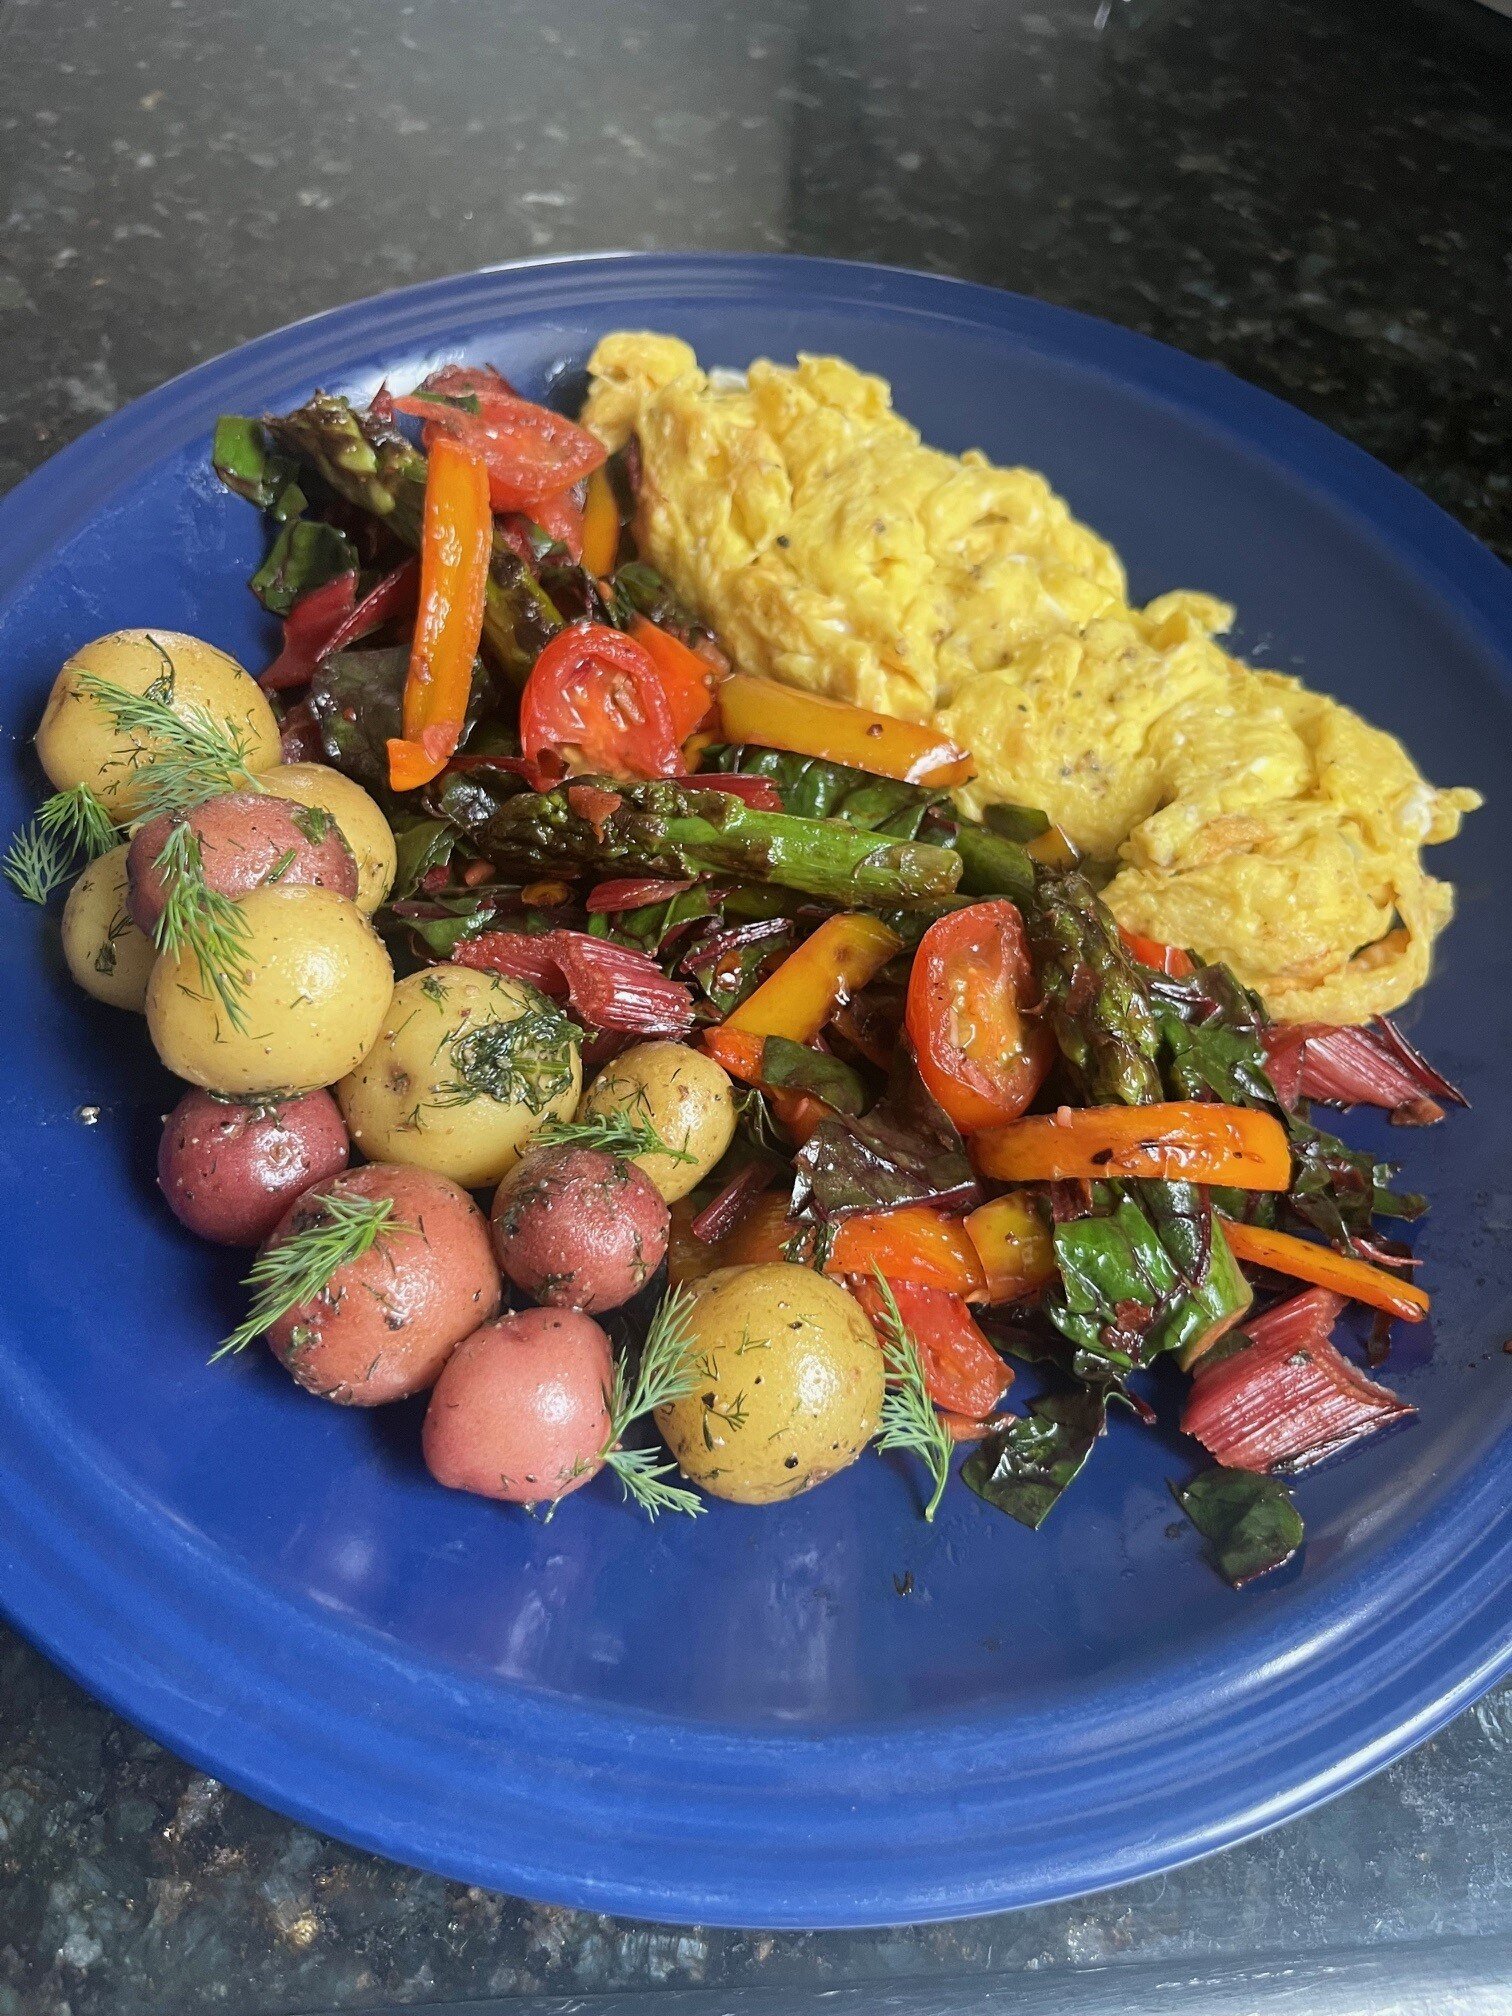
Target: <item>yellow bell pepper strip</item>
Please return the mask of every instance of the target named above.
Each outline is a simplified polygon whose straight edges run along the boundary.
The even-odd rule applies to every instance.
[[[403,737],[388,742],[390,784],[395,791],[415,790],[438,776],[460,741],[482,631],[492,537],[488,469],[480,457],[447,436],[439,436],[431,448],[425,487],[418,610],[403,701]]]
[[[961,1219],[951,1217],[927,1205],[905,1205],[888,1212],[856,1214],[840,1219],[824,1266],[827,1274],[873,1278],[878,1271],[890,1280],[944,1291],[974,1303],[988,1300],[988,1285],[983,1265]]]
[[[1321,1287],[1413,1323],[1423,1320],[1430,1308],[1429,1294],[1409,1281],[1400,1279],[1365,1261],[1291,1234],[1237,1221],[1223,1220],[1223,1232],[1232,1253],[1240,1262],[1260,1267]]]
[[[902,948],[901,938],[877,917],[860,913],[847,913],[827,919],[727,1018],[722,1028],[762,1037],[783,1036],[800,1044],[813,1041],[838,1008],[868,983]]]
[[[937,730],[793,688],[770,679],[736,672],[725,680],[719,690],[720,716],[725,740],[786,750],[921,785],[949,789],[968,782],[975,772],[970,756]]]
[[[963,1223],[986,1274],[989,1300],[993,1303],[1013,1302],[1036,1292],[1055,1276],[1057,1265],[1051,1228],[1034,1195],[1020,1191],[1000,1196],[968,1214]]]
[[[1015,1183],[1069,1179],[1157,1179],[1265,1191],[1286,1191],[1291,1178],[1291,1156],[1285,1129],[1268,1113],[1207,1102],[1164,1102],[1137,1106],[1093,1107],[1024,1118],[975,1134],[970,1145],[980,1171],[999,1181]]]
[[[588,475],[583,510],[582,565],[596,578],[611,574],[617,557],[620,535],[620,519],[612,485],[605,467],[599,466]]]

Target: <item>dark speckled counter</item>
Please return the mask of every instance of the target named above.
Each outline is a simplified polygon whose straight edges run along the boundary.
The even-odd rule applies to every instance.
[[[612,0],[0,0],[0,490],[96,419],[187,365],[302,314],[396,284],[511,257],[615,246],[787,249],[909,264],[999,284],[1110,317],[1230,367],[1333,425],[1417,483],[1506,557],[1512,550],[1512,20],[1451,0]],[[0,1631],[0,2016],[169,2016],[492,2006],[749,2011],[1295,2012],[1295,2016],[1455,2016],[1512,2009],[1512,1691],[1490,1699],[1370,1784],[1276,1834],[1173,1875],[1080,1902],[944,1928],[807,1936],[653,1929],[523,1904],[410,1873],[319,1839],[207,1781],[89,1701],[29,1648]]]

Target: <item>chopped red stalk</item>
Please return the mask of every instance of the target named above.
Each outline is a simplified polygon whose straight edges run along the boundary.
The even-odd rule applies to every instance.
[[[553,751],[543,751],[539,757],[532,758],[494,754],[455,753],[448,761],[444,775],[472,771],[491,771],[521,777],[533,791],[544,792],[553,789],[567,775],[565,765]]]
[[[704,1244],[715,1244],[728,1235],[745,1218],[756,1198],[770,1186],[775,1177],[775,1167],[769,1162],[753,1162],[742,1167],[692,1221],[690,1229],[694,1237]]]
[[[1367,1027],[1334,1027],[1319,1024],[1277,1025],[1262,1032],[1270,1075],[1281,1103],[1293,1108],[1302,1097],[1343,1106],[1362,1104],[1390,1110],[1412,1124],[1430,1124],[1443,1116],[1438,1101],[1466,1105],[1463,1095],[1427,1062],[1386,1018],[1379,1018]]]
[[[1343,1303],[1337,1295],[1315,1287],[1248,1324],[1234,1350],[1201,1361],[1180,1424],[1223,1465],[1260,1472],[1298,1472],[1417,1410],[1367,1377],[1339,1353],[1329,1337]]]
[[[691,1027],[694,1017],[691,990],[667,978],[651,958],[634,949],[564,927],[540,933],[489,931],[459,944],[451,955],[454,963],[525,980],[546,994],[566,999],[572,1012],[591,1028],[647,1035],[682,1035]]]
[[[687,879],[670,880],[651,877],[610,879],[600,883],[587,895],[585,907],[590,914],[606,914],[629,910],[667,901],[693,887],[694,883]]]
[[[709,772],[697,774],[688,781],[690,788],[717,791],[740,798],[754,810],[781,812],[784,808],[781,796],[769,779],[764,777]]]
[[[419,562],[411,557],[383,579],[359,602],[355,602],[356,574],[341,575],[300,599],[285,620],[283,647],[275,662],[261,675],[260,683],[268,691],[286,690],[307,683],[323,660],[413,609],[418,594]]]

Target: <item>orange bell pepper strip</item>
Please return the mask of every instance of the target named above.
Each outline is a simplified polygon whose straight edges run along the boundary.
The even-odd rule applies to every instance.
[[[1423,1320],[1430,1308],[1429,1294],[1415,1285],[1357,1258],[1291,1234],[1237,1221],[1223,1220],[1223,1232],[1235,1259],[1319,1286],[1413,1323]]]
[[[1153,1178],[1265,1191],[1285,1191],[1291,1178],[1291,1157],[1285,1130],[1275,1118],[1263,1112],[1206,1102],[1170,1102],[1137,1106],[1061,1108],[1055,1114],[1027,1117],[976,1134],[970,1143],[979,1168],[995,1180],[1018,1183],[1067,1179]]]
[[[922,785],[949,789],[966,782],[975,774],[969,755],[934,728],[884,715],[749,674],[732,673],[719,688],[719,709],[725,740],[787,750]]]
[[[788,1216],[791,1199],[787,1192],[767,1191],[755,1198],[734,1228],[719,1241],[707,1242],[695,1238],[690,1227],[700,1208],[689,1198],[672,1204],[667,1260],[669,1279],[674,1287],[693,1282],[716,1269],[784,1261],[786,1243],[797,1228]]]
[[[936,1407],[954,1415],[978,1420],[990,1414],[1013,1382],[1014,1373],[982,1332],[959,1295],[898,1280],[887,1283],[900,1318],[916,1343],[929,1397]],[[876,1276],[851,1279],[848,1289],[866,1312],[881,1339],[887,1338],[887,1302]]]
[[[1039,1291],[1057,1272],[1052,1230],[1034,1196],[1023,1191],[1004,1194],[968,1214],[964,1221],[965,1230],[977,1252],[987,1279],[988,1298],[993,1304],[1015,1301]]]
[[[857,1214],[840,1219],[824,1271],[833,1275],[873,1276],[879,1271],[890,1280],[946,1291],[968,1301],[985,1302],[989,1290],[982,1263],[961,1219],[950,1217],[926,1205],[906,1205],[887,1212]]]
[[[581,563],[596,579],[612,572],[617,557],[621,531],[618,507],[606,469],[601,465],[588,475],[583,510]]]
[[[1169,977],[1188,977],[1196,970],[1193,960],[1184,949],[1118,926],[1118,934],[1123,947],[1136,962]]]
[[[439,436],[430,448],[424,503],[418,610],[403,701],[403,737],[388,742],[390,784],[395,791],[414,790],[437,777],[456,748],[463,729],[483,623],[492,535],[488,471],[483,459],[447,436]]]
[[[859,913],[849,913],[826,919],[725,1021],[703,1032],[704,1045],[732,1076],[760,1085],[762,1046],[767,1036],[781,1036],[800,1043],[811,1043],[840,1006],[877,974],[901,950],[901,938],[877,918]]]
[[[639,614],[631,623],[630,634],[652,660],[666,696],[677,741],[684,744],[704,723],[714,708],[713,667],[680,640]]]

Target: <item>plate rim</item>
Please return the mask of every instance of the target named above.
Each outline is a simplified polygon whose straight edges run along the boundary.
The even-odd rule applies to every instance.
[[[994,1711],[954,1718],[947,1771],[932,1752],[933,1806],[964,1801],[981,1836],[973,1871],[933,1881],[908,1864],[878,1862],[855,1838],[837,1878],[831,1830],[809,1830],[801,1875],[780,1868],[799,1818],[781,1774],[822,1757],[845,1765],[830,1787],[854,1796],[860,1825],[876,1823],[863,1781],[898,1744],[894,1722],[880,1735],[824,1732],[742,1740],[739,1760],[716,1725],[643,1725],[609,1710],[551,1711],[576,1747],[580,1775],[565,1792],[515,1755],[518,1805],[575,1826],[574,1854],[504,1847],[468,1851],[390,1785],[384,1799],[325,1752],[271,1761],[267,1731],[250,1718],[240,1743],[226,1716],[184,1698],[190,1675],[209,1676],[226,1653],[203,1618],[180,1616],[175,1637],[131,1658],[99,1623],[104,1536],[91,1556],[60,1510],[48,1515],[48,1455],[17,1437],[24,1454],[0,1480],[0,1503],[11,1510],[0,1536],[0,1607],[68,1673],[179,1754],[264,1803],[353,1843],[454,1877],[582,1908],[734,1926],[837,1926],[919,1922],[1066,1898],[1171,1867],[1298,1815],[1428,1736],[1512,1666],[1512,1510],[1489,1523],[1479,1503],[1512,1429],[1433,1522],[1439,1557],[1431,1583],[1371,1619],[1400,1659],[1373,1719],[1321,1742],[1340,1715],[1314,1723],[1310,1767],[1247,1765],[1261,1789],[1242,1802],[1213,1792],[1161,1846],[1125,1820],[1123,1837],[1068,1848],[1036,1869],[1002,1867],[990,1850],[1010,1829],[1000,1786],[995,1807],[974,1789]],[[553,288],[618,291],[806,297],[950,320],[1074,363],[1171,405],[1307,481],[1370,533],[1477,641],[1502,684],[1512,683],[1503,640],[1512,636],[1512,573],[1447,512],[1341,435],[1223,369],[1097,317],[940,274],[783,254],[621,252],[505,262],[325,309],[197,364],[80,435],[0,500],[0,606],[45,567],[62,521],[84,525],[131,472],[143,437],[177,444],[173,423],[225,399],[276,355],[282,367],[323,359],[361,335],[393,347],[440,312],[466,316],[500,288],[497,309]],[[748,1819],[724,1834],[725,1864],[694,1869],[692,1830],[640,1780],[658,1748],[665,1768],[745,1769],[744,1780],[702,1779],[699,1824]],[[582,1861],[612,1819],[656,1812],[657,1847],[621,1840],[595,1870]],[[636,1757],[628,1792],[588,1783],[627,1728]],[[1222,1725],[1186,1748],[1190,1762],[1220,1763]],[[86,469],[113,479],[74,505]],[[515,1703],[517,1731],[537,1720],[537,1705]],[[810,1863],[819,1854],[833,1873],[818,1891]],[[1018,1827],[1037,1809],[1027,1794],[1011,1818]],[[1340,1653],[1311,1670],[1314,1694]],[[1433,1647],[1400,1661],[1402,1642]],[[322,1634],[302,1626],[307,1649]]]

